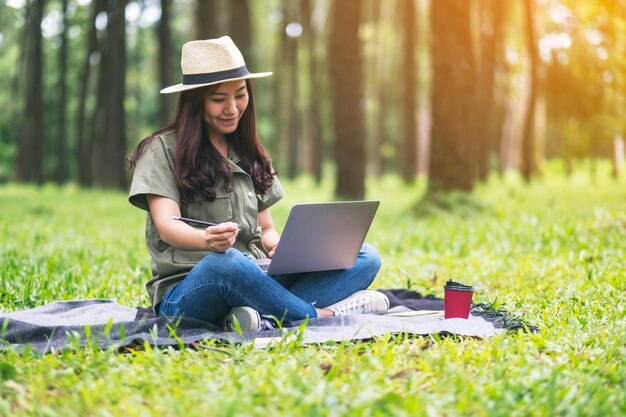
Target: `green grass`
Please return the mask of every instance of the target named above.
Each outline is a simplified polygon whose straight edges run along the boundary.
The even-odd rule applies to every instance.
[[[626,183],[612,181],[604,168],[593,182],[583,169],[570,179],[553,173],[545,179],[526,186],[515,177],[493,178],[470,197],[452,195],[415,206],[425,187],[420,181],[408,187],[392,176],[368,182],[368,197],[383,200],[368,238],[383,256],[383,267],[374,288],[406,287],[441,296],[444,281],[451,278],[476,286],[475,302],[494,302],[540,328],[536,334],[510,332],[487,340],[476,339],[385,337],[369,342],[329,344],[302,347],[293,341],[263,350],[247,345],[216,347],[209,341],[203,350],[144,349],[123,353],[88,347],[44,355],[6,351],[0,353],[0,416],[175,416],[388,416],[626,416]],[[144,214],[129,205],[123,193],[62,188],[7,185],[0,187],[0,310],[7,311],[33,307],[60,299],[113,298],[126,305],[147,305],[143,286],[149,275],[149,261],[143,238]],[[289,196],[272,210],[277,224],[282,226],[292,202],[331,199],[331,185],[316,186],[307,178],[284,182]]]

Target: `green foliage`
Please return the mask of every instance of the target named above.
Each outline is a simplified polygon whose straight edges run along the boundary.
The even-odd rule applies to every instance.
[[[626,128],[624,120],[626,75],[626,43],[622,41],[626,27],[625,3],[621,0],[606,2],[586,2],[564,0],[543,5],[544,22],[539,34],[547,46],[549,36],[563,36],[570,41],[571,45],[553,48],[545,69],[544,90],[548,105],[548,122],[551,130],[548,134],[548,155],[553,154],[560,145],[565,156],[611,156],[613,151],[613,141],[616,135],[623,135]]]
[[[524,186],[517,177],[493,178],[470,198],[483,209],[466,210],[464,198],[447,196],[448,209],[414,215],[415,204],[425,189],[421,182],[406,187],[399,178],[390,176],[368,182],[368,197],[383,201],[368,238],[381,252],[384,267],[373,287],[407,287],[441,296],[445,279],[456,278],[475,287],[475,302],[496,302],[541,328],[537,334],[509,333],[488,339],[388,336],[368,342],[330,343],[301,347],[297,332],[260,350],[253,345],[219,345],[209,340],[196,349],[153,349],[149,345],[123,353],[91,346],[40,356],[28,351],[20,355],[9,350],[0,353],[0,415],[82,416],[86,415],[249,416],[287,415],[298,416],[483,416],[626,415],[626,250],[623,243],[626,230],[626,192],[623,185],[610,181],[606,164],[601,166],[594,181],[580,168],[570,179],[557,174],[551,165],[543,181]],[[143,243],[143,213],[129,205],[123,193],[48,187],[38,188],[7,185],[0,187],[0,306],[5,311],[36,306],[60,299],[96,297],[113,298],[128,306],[148,303],[142,286],[149,276],[149,259]],[[310,178],[283,181],[289,195],[273,209],[276,224],[282,225],[292,202],[330,199],[333,193],[329,181],[317,189]]]
[[[622,0],[584,1],[554,0],[535,2],[536,42],[543,51],[538,73],[541,78],[539,120],[547,113],[545,124],[537,129],[548,157],[585,158],[591,156],[611,157],[614,136],[626,131],[626,42],[626,3]],[[328,90],[326,49],[332,17],[330,1],[308,1],[314,12],[311,19],[289,15],[282,1],[243,1],[249,5],[253,46],[247,61],[254,71],[275,71],[275,76],[255,86],[259,130],[264,143],[274,156],[277,169],[283,173],[286,167],[284,122],[279,115],[293,113],[299,120],[297,141],[300,153],[306,157],[309,117],[307,110],[313,97],[321,99],[321,128],[324,140],[324,162],[329,162],[333,156],[332,122],[334,111]],[[399,49],[402,37],[399,10],[394,1],[378,1],[364,8],[359,34],[364,58],[364,94],[362,102],[366,122],[369,164],[381,164],[382,172],[396,172],[401,152],[399,133],[402,127],[401,98],[404,90]],[[132,149],[139,140],[167,123],[158,113],[159,96],[158,39],[156,35],[159,1],[129,0],[127,13],[126,64],[126,134],[128,150]],[[0,182],[14,179],[17,141],[31,115],[24,114],[26,78],[24,63],[25,21],[28,2],[0,1],[0,109]],[[61,25],[61,1],[45,3],[43,30],[43,96],[45,111],[44,131],[37,138],[44,142],[45,176],[51,179],[60,161],[56,152],[59,148],[60,70],[59,53]],[[66,162],[69,178],[77,179],[77,132],[80,89],[87,52],[87,40],[94,1],[69,0],[68,35]],[[510,2],[502,22],[505,29],[503,49],[496,58],[501,64],[496,81],[497,96],[513,103],[524,103],[528,72],[525,18],[521,2]],[[419,100],[421,109],[428,107],[432,80],[429,18],[430,1],[417,1],[418,23],[415,45],[419,68]],[[301,22],[305,34],[315,34],[316,46],[312,52],[302,37],[298,38],[298,97],[296,101],[280,100],[280,90],[289,87],[288,70],[280,61],[285,51],[282,37],[287,23]],[[173,1],[171,26],[174,49],[170,60],[177,82],[180,78],[179,63],[181,45],[193,37],[195,2]],[[97,109],[97,83],[100,59],[96,53],[88,59],[91,63],[86,108],[86,139],[98,137],[92,130],[92,119],[101,109]],[[489,2],[474,2],[473,36],[477,42],[482,36],[478,29],[489,32]],[[321,76],[319,91],[314,91],[308,67],[309,59],[316,54],[320,57],[316,73]],[[516,125],[523,115],[515,105],[506,116]],[[106,30],[101,28],[97,34],[102,47],[106,47]],[[490,45],[476,45],[476,53],[488,50]],[[228,2],[216,2],[216,7],[224,8]],[[495,144],[502,139],[494,137],[489,140]]]

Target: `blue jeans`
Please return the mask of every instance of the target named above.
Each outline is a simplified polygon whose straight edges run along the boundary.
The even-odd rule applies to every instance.
[[[158,316],[182,316],[194,318],[220,325],[224,317],[232,307],[249,306],[256,310],[262,315],[271,316],[288,322],[317,317],[316,307],[323,308],[339,301],[360,290],[366,289],[373,281],[381,266],[379,254],[370,244],[364,244],[353,267],[349,269],[268,276],[256,263],[252,257],[232,248],[223,253],[211,253],[193,267],[185,279],[169,290],[160,304]]]

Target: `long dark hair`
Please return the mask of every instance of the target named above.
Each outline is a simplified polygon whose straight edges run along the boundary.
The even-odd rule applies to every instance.
[[[174,130],[177,139],[174,155],[174,176],[183,201],[191,201],[198,192],[210,201],[214,201],[216,194],[215,185],[223,178],[223,187],[225,192],[232,191],[232,174],[228,162],[215,148],[209,139],[207,125],[203,119],[204,103],[209,94],[218,88],[219,84],[184,91],[180,93],[174,121],[143,139],[127,159],[132,169],[147,147],[157,135]],[[236,130],[227,136],[228,142],[240,159],[237,163],[251,177],[256,194],[264,194],[272,184],[274,175],[269,155],[259,140],[256,124],[256,118],[251,80],[245,80],[249,98],[247,107],[241,117]]]

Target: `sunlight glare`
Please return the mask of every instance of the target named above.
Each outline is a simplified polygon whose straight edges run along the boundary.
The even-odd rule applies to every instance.
[[[570,9],[566,6],[560,3],[555,3],[550,6],[549,13],[550,18],[553,22],[558,24],[562,24],[566,23],[566,21],[572,17],[572,13]]]
[[[149,27],[160,20],[161,16],[161,11],[159,3],[154,1],[149,1],[144,3],[143,7],[137,2],[128,3],[125,10],[125,15],[127,22],[137,25],[143,28]]]
[[[76,25],[75,25],[71,27],[70,28],[68,32],[69,36],[71,39],[75,39],[81,34],[81,30],[80,26]]]
[[[41,25],[42,34],[44,38],[50,38],[57,35],[62,32],[63,28],[63,17],[61,13],[57,10],[53,10],[45,16],[42,20]]]
[[[99,51],[95,51],[89,55],[89,61],[91,65],[95,65],[99,63],[101,59],[101,55]]]
[[[603,38],[603,36],[601,32],[597,29],[590,29],[585,32],[585,37],[590,44],[596,46],[597,46],[602,42]]]
[[[125,11],[125,17],[128,22],[136,22],[140,17],[141,13],[141,9],[140,5],[136,2],[131,2],[126,6]]]
[[[142,28],[146,28],[151,26],[157,22],[161,19],[161,10],[159,4],[147,4],[139,20],[139,24]]]
[[[541,58],[544,62],[550,62],[551,60],[552,46],[550,42],[549,35],[542,37],[539,41],[539,54]]]
[[[8,6],[16,9],[20,9],[24,7],[26,3],[26,0],[6,0],[6,5]]]
[[[505,53],[505,57],[506,61],[510,64],[519,64],[520,60],[520,58],[518,53],[515,49],[508,47]]]
[[[303,28],[301,24],[296,22],[291,22],[286,26],[285,31],[287,35],[291,38],[295,38],[300,37],[303,31]]]
[[[564,48],[566,49],[570,48],[571,44],[572,44],[572,40],[569,34],[563,32],[558,35],[557,39],[557,43],[558,47]]]
[[[267,15],[267,20],[272,24],[276,24],[280,23],[283,19],[283,13],[279,10],[271,10]]]
[[[106,12],[101,12],[96,16],[95,25],[98,30],[105,30],[108,24],[108,17]]]
[[[552,33],[546,35],[539,40],[539,51],[541,59],[548,63],[551,60],[552,52],[559,49],[569,49],[572,44],[572,39],[570,35],[564,32],[557,34]]]

